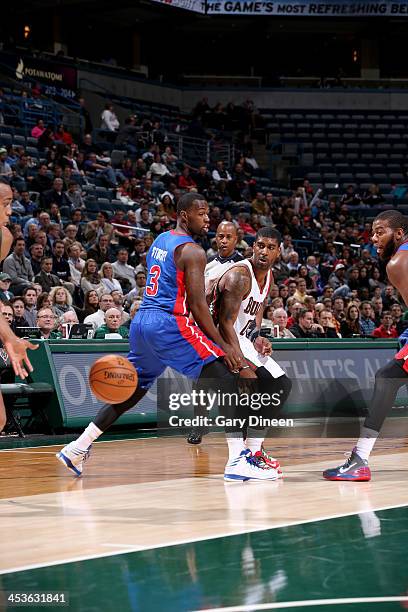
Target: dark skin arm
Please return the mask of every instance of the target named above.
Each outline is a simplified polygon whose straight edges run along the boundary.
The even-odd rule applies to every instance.
[[[219,329],[221,334],[225,341],[236,349],[242,357],[243,362],[246,361],[242,353],[234,326],[243,298],[247,295],[251,288],[251,280],[247,267],[235,267],[229,271],[226,272],[220,281],[220,286],[219,286],[221,297],[219,309]],[[247,378],[256,378],[256,374],[250,368],[246,368],[241,371],[241,376]]]
[[[234,347],[229,346],[229,343],[224,340],[215,326],[207,305],[205,297],[204,280],[204,271],[206,263],[206,257],[202,248],[195,244],[187,243],[177,249],[175,255],[175,261],[177,268],[184,272],[185,276],[185,282],[188,305],[197,324],[203,332],[206,335],[223,349],[226,354],[224,358],[227,365],[231,370],[238,370],[241,366],[241,352],[238,353]]]
[[[404,301],[404,302],[408,307],[408,258],[404,252],[400,252],[394,255],[388,264],[386,269],[389,280],[392,285],[396,287]]]

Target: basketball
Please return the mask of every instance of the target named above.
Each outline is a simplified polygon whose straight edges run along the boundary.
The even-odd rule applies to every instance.
[[[92,366],[89,375],[89,380],[91,391],[99,400],[113,404],[118,404],[130,398],[136,389],[138,380],[137,371],[128,359],[118,355],[110,354],[102,357],[95,361]]]

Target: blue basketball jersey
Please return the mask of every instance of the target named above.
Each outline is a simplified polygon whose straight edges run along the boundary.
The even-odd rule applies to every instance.
[[[174,258],[174,253],[177,247],[188,242],[194,243],[194,240],[188,234],[179,234],[172,230],[159,235],[153,243],[148,252],[146,263],[148,273],[144,295],[140,310],[148,310],[150,309],[161,310],[174,315],[186,315],[188,312],[186,302],[186,295],[184,279],[184,273],[177,269]]]

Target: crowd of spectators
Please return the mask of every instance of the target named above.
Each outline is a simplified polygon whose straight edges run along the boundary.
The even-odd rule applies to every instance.
[[[263,188],[261,178],[265,175],[254,157],[250,141],[243,145],[229,167],[221,160],[212,165],[203,162],[194,168],[175,156],[159,120],[128,116],[121,126],[110,103],[102,113],[103,128],[112,134],[111,142],[126,153],[120,163],[113,163],[110,150],[88,133],[78,140],[61,125],[49,127],[40,118],[31,131],[32,138],[37,138],[40,160],[30,157],[23,146],[0,148],[0,176],[11,184],[13,194],[11,230],[14,238],[12,251],[3,263],[0,279],[0,299],[14,327],[38,327],[45,338],[64,333],[66,325],[78,322],[91,325],[96,338],[112,332],[126,338],[130,319],[140,305],[146,281],[146,254],[156,235],[175,227],[177,203],[182,193],[196,191],[205,195],[210,205],[210,234],[200,241],[209,259],[216,254],[216,243],[213,237],[221,220],[231,221],[236,227],[238,235],[237,249],[246,257],[251,257],[253,239],[258,229],[265,226],[277,228],[283,235],[281,260],[274,265],[274,283],[262,326],[273,333],[287,337],[398,337],[406,325],[401,299],[387,282],[370,239],[371,225],[360,217],[355,194],[347,190],[343,197],[326,202],[315,196],[313,188],[306,179],[300,187],[281,195],[278,190]],[[211,123],[215,114],[233,116],[252,122],[257,113],[249,106],[209,109],[207,100],[202,100],[193,111],[191,122],[193,127],[206,116]],[[88,209],[88,187],[103,184],[120,206],[116,211]],[[80,108],[87,110],[83,99]]]

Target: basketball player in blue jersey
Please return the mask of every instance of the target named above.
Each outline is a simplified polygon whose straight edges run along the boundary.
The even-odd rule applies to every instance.
[[[369,413],[364,422],[359,439],[348,460],[342,465],[336,468],[326,470],[323,475],[326,480],[357,481],[369,481],[371,477],[368,459],[385,419],[392,407],[399,387],[408,382],[408,343],[396,354],[394,359],[376,372],[375,380],[374,395],[369,407]],[[387,263],[386,270],[389,281],[399,292],[408,307],[408,218],[395,210],[389,210],[381,213],[374,219],[372,241],[381,260]]]
[[[36,349],[39,347],[15,336],[5,318],[0,313],[0,339],[7,353],[15,374],[21,378],[25,378],[33,369],[27,355],[27,349]],[[13,241],[12,235],[6,226],[12,213],[11,204],[13,200],[13,193],[8,183],[0,180],[0,261],[3,261],[8,254]],[[6,413],[3,399],[0,392],[0,433],[6,424]]]
[[[194,242],[192,235],[206,235],[209,227],[208,205],[204,197],[194,192],[180,197],[177,208],[177,228],[158,236],[150,248],[147,258],[148,275],[143,302],[131,325],[130,334],[130,352],[128,357],[138,371],[138,387],[130,399],[120,404],[104,405],[80,437],[63,448],[56,456],[61,462],[77,476],[82,474],[83,462],[88,456],[91,444],[125,412],[131,408],[144,396],[155,380],[168,366],[197,381],[197,385],[209,379],[216,380],[221,389],[236,390],[237,380],[233,373],[241,369],[242,357],[239,351],[225,342],[214,324],[206,301],[204,287],[204,271],[206,260],[205,251]],[[268,479],[267,470],[260,467],[249,457],[244,457],[241,461],[247,463],[246,469],[252,478]],[[190,311],[196,324],[189,319]]]

